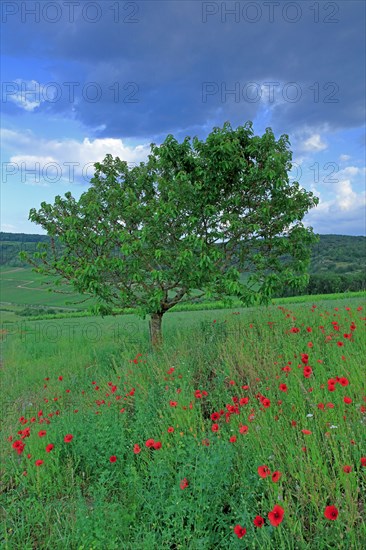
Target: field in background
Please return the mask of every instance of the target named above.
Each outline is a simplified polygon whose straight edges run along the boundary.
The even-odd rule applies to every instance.
[[[366,458],[364,439],[366,403],[365,373],[365,296],[323,301],[308,296],[308,303],[290,303],[286,299],[274,306],[231,310],[172,312],[163,317],[165,344],[160,354],[153,353],[149,347],[147,322],[132,315],[116,317],[19,321],[10,325],[3,337],[3,366],[0,370],[2,423],[1,450],[0,544],[5,548],[102,549],[130,550],[159,548],[216,550],[247,548],[272,550],[349,548],[360,550],[366,546],[365,516]],[[270,513],[277,504],[285,512],[278,526],[272,524]],[[326,506],[335,506],[339,514],[335,520],[325,518]],[[253,522],[257,515],[264,519],[264,527],[257,527]],[[237,535],[238,525],[247,531],[240,540]],[[271,474],[264,478],[262,466],[267,466]]]

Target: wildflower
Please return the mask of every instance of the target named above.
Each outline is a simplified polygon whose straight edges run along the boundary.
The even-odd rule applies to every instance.
[[[187,482],[187,478],[184,478],[180,483],[180,487],[182,490],[186,489],[189,485],[188,480]]]
[[[279,386],[280,391],[287,392],[288,388],[286,384],[282,383]]]
[[[109,459],[111,463],[115,463],[117,461],[117,457],[114,455],[110,456],[110,459]]]
[[[277,526],[282,522],[284,514],[284,510],[281,506],[277,505],[275,505],[271,512],[268,513],[268,517],[271,524],[272,525],[276,527]]]
[[[264,518],[258,515],[257,515],[253,521],[254,525],[259,528],[263,527],[264,523]]]
[[[168,433],[173,433],[174,431],[174,427],[168,427]]]
[[[73,437],[73,435],[69,434],[67,434],[64,438],[64,442],[68,443],[72,441]]]
[[[146,447],[150,448],[153,447],[155,442],[154,439],[151,438],[147,440],[146,441],[145,443]]]
[[[239,432],[242,434],[244,434],[248,433],[249,427],[245,425],[241,425],[239,428]]]
[[[38,436],[40,437],[44,437],[46,435],[46,431],[44,430],[42,430],[38,432]]]
[[[350,473],[352,470],[351,466],[347,465],[343,466],[343,471],[346,473]]]
[[[366,467],[366,457],[361,457],[360,461],[362,466],[365,467]]]
[[[133,450],[133,451],[135,454],[139,454],[141,451],[141,449],[139,445],[137,444],[135,444]]]
[[[325,509],[324,514],[325,518],[331,520],[336,520],[338,516],[338,509],[334,506],[327,506]]]
[[[162,446],[162,443],[160,441],[156,441],[155,443],[154,441],[153,447],[155,450],[159,450]]]
[[[53,451],[54,445],[52,444],[48,444],[46,447],[46,451],[47,453],[51,452],[52,449]]]
[[[311,376],[312,372],[313,372],[311,367],[309,366],[305,366],[303,370],[303,374],[305,378],[309,378]]]
[[[237,441],[237,437],[234,435],[232,436],[231,436],[229,440],[231,443],[235,443]]]
[[[281,477],[282,475],[283,474],[279,471],[275,471],[274,473],[273,471],[272,477],[272,481],[275,483],[277,483]]]
[[[215,424],[212,425],[211,429],[214,433],[215,432],[219,431],[219,425],[215,423]]]
[[[243,537],[246,533],[246,528],[243,527],[239,525],[236,525],[234,528],[234,532],[237,536],[239,539],[243,538]]]
[[[36,466],[40,466],[45,462],[42,460],[36,460],[35,463]]]
[[[261,478],[265,478],[269,476],[271,473],[268,467],[269,466],[264,465],[263,466],[259,466],[257,470],[259,475]]]

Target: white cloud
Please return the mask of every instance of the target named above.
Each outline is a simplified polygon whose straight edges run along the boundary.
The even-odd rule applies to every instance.
[[[345,154],[341,154],[339,158],[339,160],[343,162],[344,160],[344,162],[349,160],[352,157],[349,155]]]
[[[15,79],[14,81],[6,83],[5,92],[5,102],[10,101],[16,104],[20,108],[28,112],[32,112],[44,102],[53,100],[55,96],[55,90],[42,84],[35,80],[28,80]]]
[[[1,224],[1,231],[6,232],[12,232],[16,231],[16,226],[9,224],[3,223],[5,224]]]
[[[326,143],[322,141],[320,134],[312,134],[311,136],[302,143],[301,148],[305,151],[309,151],[318,152],[324,150],[328,147]]]
[[[341,211],[342,210],[348,211],[351,210],[359,205],[359,199],[360,199],[362,194],[361,193],[359,197],[357,193],[353,191],[352,186],[350,180],[342,180],[335,185],[336,189],[336,197],[335,201]]]
[[[121,139],[110,138],[94,139],[85,138],[81,142],[74,139],[54,140],[48,140],[37,137],[29,131],[24,133],[19,133],[3,128],[1,135],[3,146],[10,150],[17,149],[17,154],[9,157],[14,166],[8,166],[7,174],[10,178],[12,170],[15,176],[24,183],[41,185],[60,182],[67,183],[74,183],[81,178],[86,184],[94,174],[93,163],[102,161],[108,153],[125,161],[132,165],[146,160],[150,150],[150,144],[141,144],[133,147],[125,145]]]

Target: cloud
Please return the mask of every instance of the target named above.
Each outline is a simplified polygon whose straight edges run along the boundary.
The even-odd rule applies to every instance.
[[[47,68],[38,79],[46,87],[44,74],[48,73],[48,84],[56,81],[61,95],[58,101],[24,102],[17,97],[4,108],[14,107],[14,102],[32,112],[48,112],[76,119],[89,128],[101,127],[99,137],[154,136],[176,129],[188,129],[214,119],[214,125],[226,121],[228,111],[233,125],[253,118],[259,109],[268,103],[264,88],[269,80],[278,83],[271,115],[275,132],[288,133],[305,124],[312,126],[327,123],[334,129],[360,127],[364,121],[364,3],[356,1],[330,3],[319,11],[319,23],[314,22],[315,12],[302,2],[295,2],[300,19],[290,23],[285,6],[292,3],[273,3],[275,18],[270,21],[268,6],[259,7],[260,19],[253,24],[246,19],[245,3],[233,2],[231,7],[240,9],[237,18],[227,13],[226,2],[137,2],[136,23],[128,24],[128,10],[119,12],[120,21],[115,21],[117,2],[110,10],[106,2],[99,2],[103,14],[96,26],[89,21],[80,2],[72,23],[66,21],[66,2],[59,3],[64,18],[51,24],[46,18],[36,21],[29,17],[26,25],[19,25],[20,16],[9,16],[4,27],[4,54],[15,60],[26,55],[35,65]],[[250,81],[256,83],[263,92],[262,101],[252,102],[242,92]],[[218,91],[202,102],[202,86],[205,81],[216,84]],[[214,8],[215,14],[203,20],[202,14],[206,4]],[[234,89],[239,83],[239,101],[232,92],[222,97],[222,84],[227,91]],[[101,98],[96,103],[92,97],[95,90],[89,85],[95,82],[99,88]],[[75,83],[76,101],[70,100],[68,82]],[[16,79],[30,74],[24,69],[15,74]],[[224,115],[215,117],[218,107],[224,107]],[[313,38],[309,49],[309,32]],[[94,39],[97,27],[98,40]]]
[[[339,158],[339,160],[343,162],[347,161],[352,157],[349,155],[345,154],[341,154]]]
[[[304,141],[302,145],[300,143],[300,148],[305,151],[310,152],[318,152],[327,149],[327,145],[326,143],[322,141],[320,134],[314,134]]]
[[[146,144],[139,144],[135,146],[128,146],[121,139],[109,138],[90,139],[85,137],[83,141],[78,141],[74,139],[50,140],[39,138],[29,131],[23,134],[6,129],[2,129],[1,134],[2,141],[4,146],[14,150],[16,142],[18,154],[10,156],[6,170],[7,176],[21,178],[22,183],[44,185],[53,184],[58,182],[67,183],[78,183],[81,178],[84,183],[89,182],[94,173],[93,163],[102,161],[108,153],[125,161],[132,165],[146,160],[150,150],[150,146]]]
[[[1,231],[6,232],[12,232],[16,231],[17,227],[11,224],[9,224],[3,223],[5,224],[1,224]]]
[[[322,193],[313,188],[313,191],[320,199],[318,206],[310,211],[304,219],[305,225],[311,225],[315,231],[321,234],[327,233],[342,234],[365,234],[366,220],[366,191],[356,192],[353,188],[350,179],[342,179],[333,185],[334,196],[330,199],[322,199]]]

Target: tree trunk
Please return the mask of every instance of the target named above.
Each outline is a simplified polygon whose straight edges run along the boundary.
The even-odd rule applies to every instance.
[[[153,349],[157,349],[161,347],[162,343],[162,321],[163,313],[155,313],[151,315],[151,319],[149,323],[150,333],[150,341],[152,345]]]

